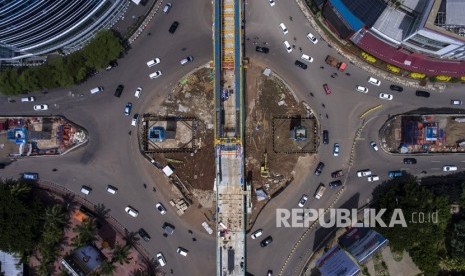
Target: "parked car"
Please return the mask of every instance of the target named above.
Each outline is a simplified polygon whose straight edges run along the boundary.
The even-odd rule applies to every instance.
[[[111,70],[113,68],[118,66],[118,63],[115,61],[111,61],[107,67],[106,68],[107,71]]]
[[[302,208],[302,206],[303,208],[308,199],[308,196],[304,194],[299,201],[298,206]]]
[[[116,97],[120,97],[124,89],[124,86],[120,84],[121,85],[118,85],[115,91],[114,96]]]
[[[356,91],[363,93],[367,93],[368,92],[368,88],[358,85],[356,87]]]
[[[322,134],[323,140],[323,144],[328,144],[329,142],[329,134],[328,130],[323,130]]]
[[[337,178],[343,176],[343,171],[341,170],[337,170],[339,171],[335,171],[331,173],[331,177],[333,178]]]
[[[151,60],[146,63],[148,67],[152,67],[160,63],[160,59],[158,58],[154,58],[156,59]]]
[[[141,87],[137,87],[137,88],[134,95],[136,98],[140,98],[142,90],[142,88]]]
[[[286,34],[288,33],[288,30],[284,23],[280,23],[279,26],[285,35]]]
[[[380,86],[381,82],[377,79],[372,77],[369,77],[368,80],[369,83],[374,84],[372,85]]]
[[[401,177],[403,174],[403,172],[399,170],[394,170],[396,171],[389,171],[388,173],[388,177],[392,178]]]
[[[260,52],[266,54],[269,52],[269,48],[265,47],[256,46],[256,49],[254,49],[258,52]]]
[[[430,97],[430,93],[425,91],[417,90],[415,94],[417,95],[415,96],[423,97],[427,98]]]
[[[80,190],[80,192],[86,195],[89,195],[91,192],[92,190],[93,189],[88,186],[84,185],[83,184]]]
[[[275,4],[275,1],[273,0],[269,0],[269,3],[272,8]]]
[[[292,52],[292,48],[288,41],[284,41],[283,43],[285,47],[287,52],[290,53]]]
[[[379,96],[380,99],[391,100],[393,99],[393,95],[385,93],[380,93]]]
[[[379,176],[375,175],[371,175],[373,176],[369,176],[368,179],[369,182],[373,182],[378,181],[380,180]]]
[[[371,140],[370,145],[373,149],[374,151],[378,151],[379,149],[377,145],[373,140],[372,142]]]
[[[169,29],[169,33],[174,34],[177,29],[179,25],[179,22],[175,21],[174,21],[170,27]]]
[[[321,174],[323,169],[325,165],[323,162],[319,162],[319,163],[316,168],[314,173],[316,174],[314,175],[318,175],[317,176]]]
[[[182,65],[184,65],[188,63],[193,61],[193,56],[187,56],[187,57],[181,60],[180,63]]]
[[[143,240],[147,242],[150,241],[151,238],[149,234],[142,228],[141,227],[138,231],[139,234]]]
[[[160,266],[162,267],[166,265],[166,261],[162,253],[160,252],[156,254],[156,258]]]
[[[447,166],[443,166],[443,171],[446,172],[452,171],[456,171],[459,169],[455,166],[451,165],[445,165]]]
[[[33,96],[28,96],[30,97],[25,97],[21,98],[21,102],[33,102],[35,101],[35,97]]]
[[[172,7],[172,3],[168,2],[170,3],[168,3],[164,6],[163,11],[165,14],[168,14],[170,11]]]
[[[312,61],[313,63],[313,58],[305,54],[302,54],[301,59],[305,60],[306,61],[311,63]]]
[[[125,106],[124,111],[124,115],[128,116],[129,115],[130,115],[132,108],[132,103],[128,102]]]
[[[403,161],[404,164],[417,164],[417,160],[414,158],[404,158]]]
[[[258,237],[262,236],[263,232],[263,230],[261,229],[259,229],[257,230],[251,234],[251,238],[254,239],[258,238]]]
[[[188,252],[189,251],[181,247],[178,247],[176,251],[177,253],[181,255],[186,257]]]
[[[26,172],[22,174],[22,178],[25,180],[37,180],[39,179],[39,175],[38,173]]]
[[[148,76],[152,79],[153,79],[157,78],[162,75],[162,72],[161,71],[157,71],[153,73]]]
[[[307,69],[307,65],[298,60],[296,60],[295,63],[296,66],[301,68],[305,70]]]
[[[319,41],[318,40],[312,33],[308,33],[307,36],[307,37],[311,43],[312,42],[314,44],[315,44]]]
[[[35,110],[33,111],[44,111],[48,110],[48,105],[46,104],[40,104],[38,105],[34,105],[33,109]]]
[[[395,85],[390,85],[390,89],[394,91],[401,92],[403,91],[403,88],[401,86]]]
[[[340,145],[337,143],[335,143],[333,147],[333,154],[334,156],[338,156],[340,151]]]
[[[107,189],[106,189],[108,193],[115,194],[117,193],[118,188],[115,187],[111,185],[107,185]]]
[[[323,84],[324,92],[325,90],[326,95],[330,95],[331,93],[331,91],[328,85],[329,84]]]
[[[166,214],[166,209],[160,202],[156,204],[156,208],[162,215]]]
[[[261,247],[265,247],[272,243],[273,240],[271,236],[268,236],[268,237],[261,241],[260,244]]]
[[[372,174],[371,170],[367,169],[363,170],[357,171],[357,176],[359,177],[363,177],[370,176]]]
[[[130,206],[128,206],[125,208],[125,212],[129,214],[129,215],[133,217],[137,217],[138,215],[138,211]]]
[[[163,228],[165,234],[168,235],[172,235],[174,232],[175,228],[172,224],[165,222],[162,227],[162,230]]]
[[[334,180],[336,181],[331,181],[328,185],[329,187],[334,188],[341,186],[342,186],[342,181],[340,180]]]
[[[453,99],[452,101],[451,99],[451,105],[462,105],[462,101],[457,99]]]

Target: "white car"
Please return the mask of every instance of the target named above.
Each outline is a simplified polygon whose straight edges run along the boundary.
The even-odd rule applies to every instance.
[[[392,100],[393,99],[393,95],[391,94],[384,93],[380,93],[379,96],[380,99],[388,100]]]
[[[163,12],[166,14],[168,14],[171,9],[172,5],[171,3],[167,3],[163,9]]]
[[[132,126],[136,126],[139,120],[139,114],[137,113],[136,112],[133,116],[132,121],[131,119],[131,124]]]
[[[334,156],[338,156],[340,151],[340,147],[338,143],[335,143],[333,149],[333,154]]]
[[[370,176],[373,173],[368,169],[364,170],[357,171],[357,176],[360,177]]]
[[[150,67],[154,66],[160,63],[160,59],[158,58],[156,58],[147,62],[147,66]]]
[[[156,208],[162,215],[166,214],[166,209],[160,202],[156,204]]]
[[[140,98],[142,90],[142,88],[141,87],[137,87],[137,88],[134,95],[136,98]]]
[[[137,217],[138,215],[138,211],[129,206],[128,205],[125,209],[125,212],[129,214],[129,215],[133,217]]]
[[[286,34],[288,33],[288,30],[284,24],[285,23],[280,23],[279,25],[285,35]]]
[[[372,77],[369,77],[368,80],[369,83],[374,84],[372,85],[380,86],[381,82],[377,79]]]
[[[162,75],[162,72],[161,71],[157,71],[153,73],[148,76],[152,79],[153,79],[157,78]]]
[[[443,171],[446,172],[452,171],[456,171],[459,169],[455,166],[449,165],[447,165],[443,167]]]
[[[302,59],[308,62],[313,62],[313,58],[305,54],[302,54],[301,59]]]
[[[269,3],[272,8],[275,4],[275,1],[273,0],[269,0]]]
[[[251,234],[251,238],[254,239],[258,238],[258,237],[262,236],[263,232],[263,230],[261,229],[259,229],[257,230]]]
[[[314,44],[315,44],[319,41],[318,40],[312,33],[308,33],[307,36],[307,37],[310,41],[311,42]]]
[[[371,140],[370,145],[373,149],[374,151],[378,151],[379,149],[377,145],[373,140],[372,142]]]
[[[181,247],[178,247],[176,251],[177,253],[181,255],[186,257],[188,252],[188,250]]]
[[[298,206],[302,208],[302,206],[303,208],[308,199],[308,196],[304,194],[299,201]]]
[[[371,176],[369,176],[368,179],[369,182],[372,182],[379,181],[380,177],[379,179],[379,176],[375,175]]]
[[[21,102],[33,102],[35,101],[35,97],[33,96],[29,96],[31,97],[25,97],[21,98]]]
[[[160,266],[162,267],[166,265],[166,261],[162,253],[160,252],[156,254],[156,258]]]
[[[356,91],[363,93],[367,93],[368,92],[368,88],[358,85],[356,87]]]
[[[284,41],[283,43],[288,53],[291,53],[292,52],[292,48],[288,41]]]
[[[34,107],[33,107],[35,111],[43,111],[48,110],[48,105],[46,104],[40,104],[38,105],[34,105]]]
[[[451,99],[451,105],[462,105],[462,101],[457,99],[453,99],[452,101]]]

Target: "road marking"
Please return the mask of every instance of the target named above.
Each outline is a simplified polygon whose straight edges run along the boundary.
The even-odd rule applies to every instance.
[[[461,161],[459,162],[465,162],[465,160]]]
[[[436,162],[434,163],[442,162],[437,160],[433,160],[430,162]]]

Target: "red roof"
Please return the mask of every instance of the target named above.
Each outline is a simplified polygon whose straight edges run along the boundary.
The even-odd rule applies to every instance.
[[[429,76],[442,75],[457,77],[465,76],[465,62],[461,61],[457,61],[433,59],[418,53],[409,53],[389,45],[368,32],[364,32],[363,36],[356,45],[366,52],[386,62],[406,70],[414,72],[423,73]]]

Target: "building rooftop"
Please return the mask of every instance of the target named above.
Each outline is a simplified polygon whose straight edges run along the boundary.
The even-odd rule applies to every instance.
[[[400,9],[396,9],[393,7],[387,7],[383,12],[375,23],[374,22],[373,28],[384,36],[387,36],[389,40],[394,40],[399,43],[409,34],[413,23],[415,21],[415,17],[411,15]]]
[[[465,26],[465,19],[464,15],[465,5],[465,1],[461,0],[445,0],[446,2],[446,24],[449,25],[456,25]]]
[[[22,264],[18,265],[16,264],[20,263],[20,257],[16,257],[10,254],[0,251],[0,275],[5,275],[12,276],[19,275],[17,276],[23,275],[23,266]]]

